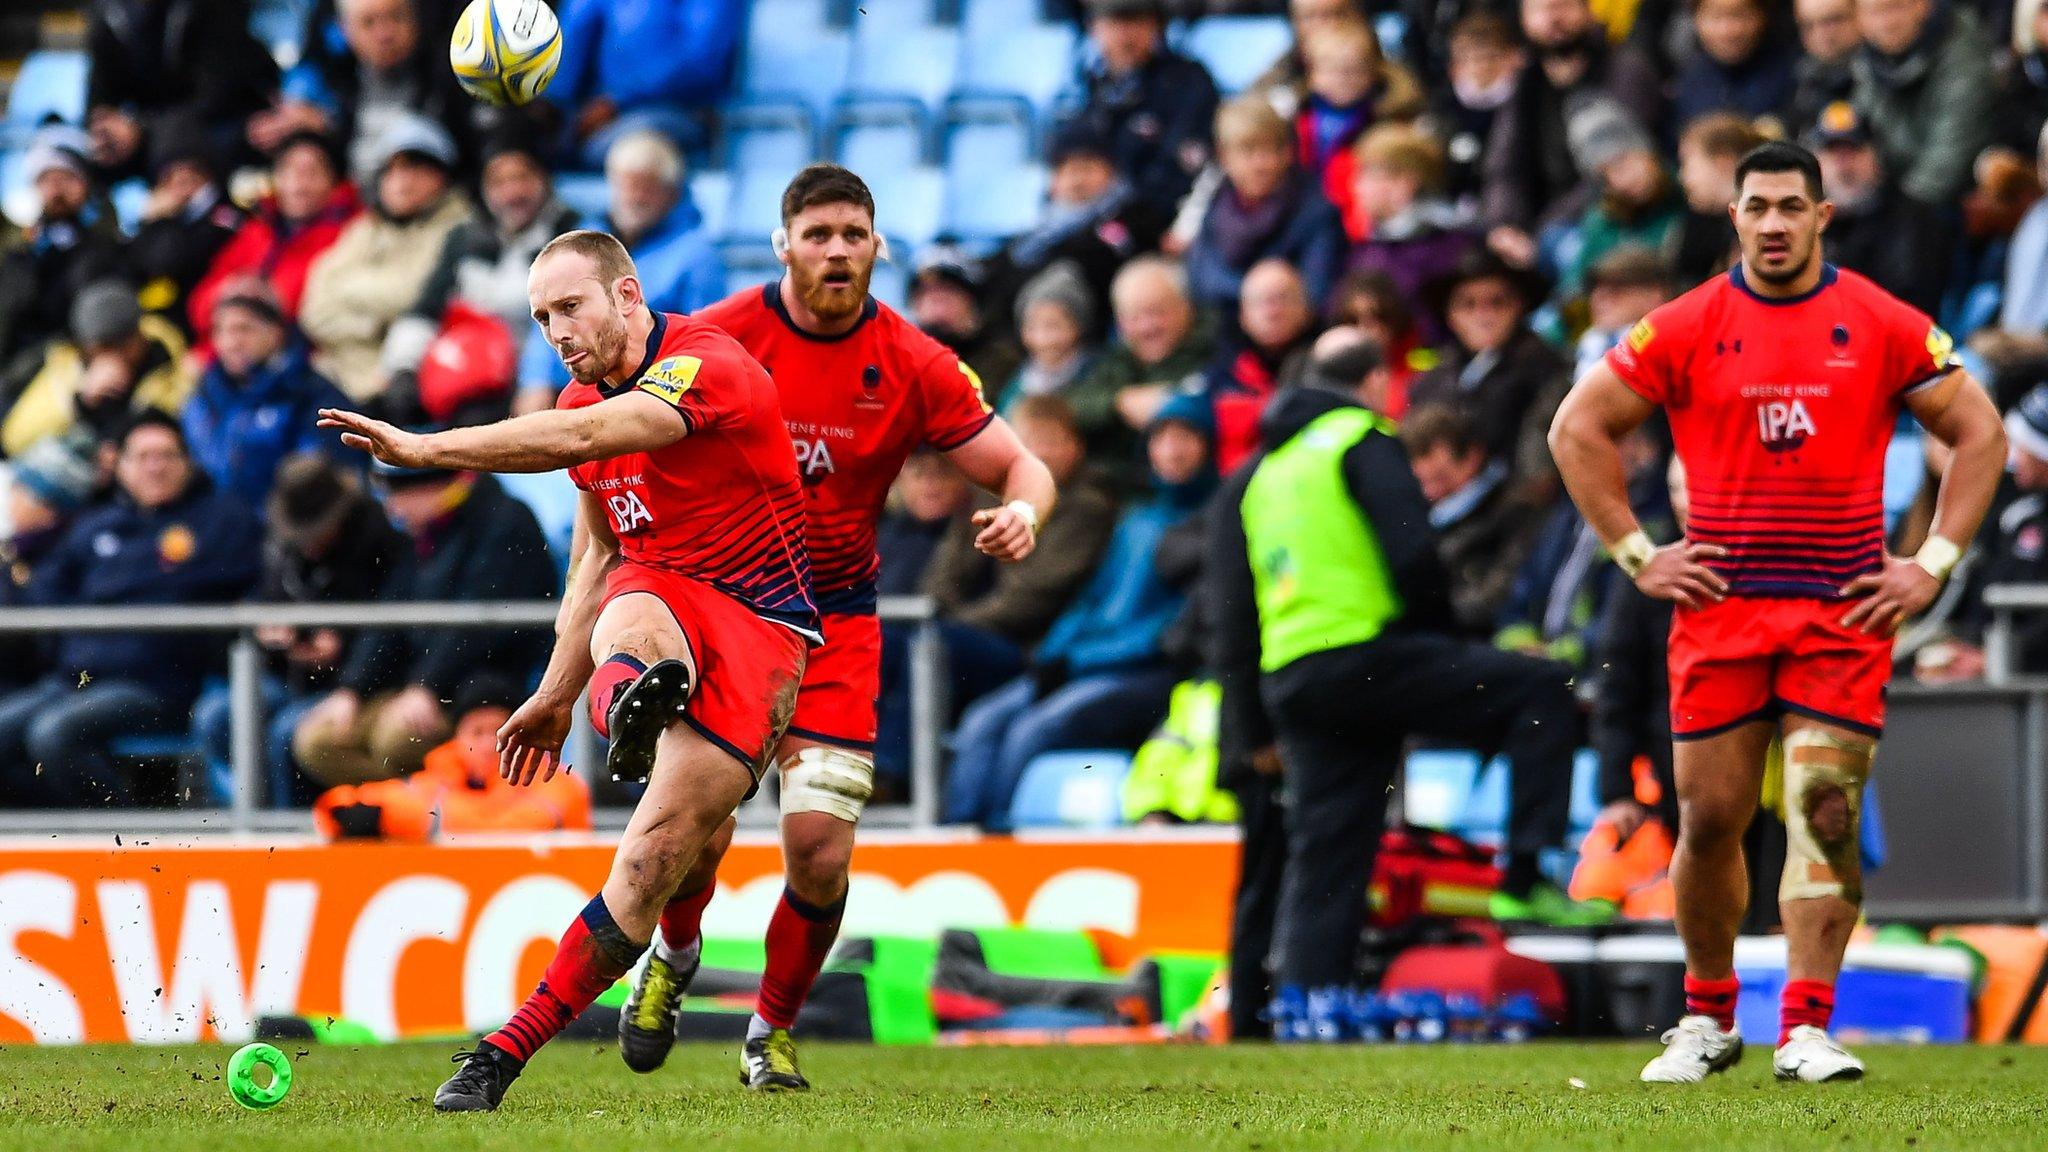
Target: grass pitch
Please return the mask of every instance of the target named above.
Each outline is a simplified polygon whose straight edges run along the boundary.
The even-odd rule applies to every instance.
[[[679,1046],[665,1069],[647,1077],[629,1073],[610,1046],[556,1044],[540,1054],[495,1115],[436,1116],[429,1106],[453,1045],[354,1048],[285,1044],[296,1071],[292,1094],[271,1113],[246,1113],[229,1100],[223,1079],[226,1047],[0,1049],[0,1150],[142,1149],[146,1152],[312,1152],[319,1149],[550,1149],[821,1152],[1002,1149],[1172,1150],[1391,1149],[1445,1152],[1462,1149],[1733,1150],[1905,1149],[2034,1152],[2048,1146],[2048,1048],[1864,1048],[1873,1075],[1861,1084],[1814,1087],[1774,1083],[1765,1048],[1702,1087],[1653,1089],[1634,1080],[1651,1044],[1543,1044],[1487,1047],[894,1049],[808,1044],[802,1054],[816,1090],[805,1096],[752,1097],[736,1085],[737,1051],[726,1045]]]

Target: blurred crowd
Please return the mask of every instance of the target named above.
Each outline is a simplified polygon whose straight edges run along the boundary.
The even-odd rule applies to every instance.
[[[1796,138],[1819,153],[1835,210],[1825,254],[1937,317],[2010,412],[2015,466],[1964,581],[1900,655],[1928,679],[1982,675],[1983,583],[2048,577],[2048,286],[2048,9],[2036,0],[1309,0],[1214,8],[1285,10],[1295,42],[1246,90],[1228,96],[1167,35],[1201,6],[1141,0],[1048,4],[1087,32],[1063,115],[1043,133],[1049,190],[1035,226],[999,243],[940,243],[918,252],[904,310],[960,354],[1063,489],[1034,557],[999,567],[971,549],[975,494],[936,452],[912,459],[882,527],[883,591],[937,599],[955,714],[943,814],[1001,829],[1027,764],[1049,750],[1138,747],[1161,728],[1182,744],[1204,680],[1201,518],[1219,481],[1256,453],[1269,400],[1305,383],[1369,390],[1368,404],[1395,421],[1430,508],[1459,631],[1572,667],[1603,758],[1602,800],[1632,804],[1648,672],[1639,606],[1561,491],[1543,434],[1570,382],[1658,303],[1728,268],[1735,240],[1726,213],[1736,159],[1765,138]],[[454,0],[321,0],[296,63],[282,72],[248,30],[244,0],[94,0],[86,121],[38,128],[26,154],[36,216],[0,236],[0,442],[8,472],[1,602],[52,605],[542,598],[558,591],[574,500],[565,480],[369,469],[313,427],[317,408],[346,404],[415,427],[485,421],[551,404],[566,374],[526,319],[525,268],[541,244],[573,226],[604,227],[627,242],[654,308],[689,312],[736,290],[685,180],[716,134],[747,18],[741,0],[559,4],[568,49],[547,99],[523,111],[493,110],[462,96],[445,64]],[[1,637],[0,766],[10,807],[226,798],[230,741],[220,642],[194,635]],[[273,629],[262,634],[268,803],[417,772],[475,702],[514,698],[546,651],[547,631]],[[1212,735],[1206,770],[1156,769],[1128,809],[1139,820],[1220,819]],[[910,750],[907,637],[889,629],[879,760],[886,788],[900,789]],[[1886,501],[1906,552],[1927,520],[1929,460],[1906,428]],[[1663,436],[1651,429],[1630,459],[1644,520],[1674,532]],[[189,733],[199,771],[166,777],[129,754],[135,735]],[[602,171],[605,210],[579,214],[553,192],[559,172]],[[150,187],[138,226],[122,230],[107,189],[137,176]],[[2021,634],[2022,663],[2048,668],[2047,628]]]

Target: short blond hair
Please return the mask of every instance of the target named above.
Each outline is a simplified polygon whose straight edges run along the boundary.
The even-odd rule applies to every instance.
[[[579,229],[562,234],[549,241],[536,255],[532,263],[535,268],[549,257],[560,252],[568,252],[584,256],[593,263],[598,277],[609,294],[621,279],[638,275],[636,266],[623,244],[611,233],[590,229]]]
[[[1291,151],[1294,145],[1294,133],[1291,125],[1266,98],[1255,94],[1245,94],[1232,99],[1219,107],[1214,124],[1215,137],[1219,148],[1227,141],[1245,141],[1275,144]]]
[[[1360,166],[1377,166],[1412,177],[1423,191],[1435,190],[1442,178],[1445,160],[1443,148],[1430,134],[1409,124],[1381,124],[1367,131],[1354,147]]]

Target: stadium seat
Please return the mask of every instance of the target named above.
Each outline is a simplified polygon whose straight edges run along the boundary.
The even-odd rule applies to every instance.
[[[571,556],[574,519],[579,502],[578,491],[565,471],[541,473],[507,473],[499,476],[501,487],[511,496],[529,509],[540,526],[555,561],[558,574],[565,574]]]
[[[780,224],[780,204],[782,192],[801,165],[791,165],[786,167],[761,167],[731,172],[731,189],[720,235],[725,238],[753,243],[766,250],[769,236]]]
[[[142,215],[150,193],[149,184],[138,178],[133,178],[112,186],[109,194],[122,230],[130,236],[134,235],[142,221]]]
[[[817,140],[809,114],[801,108],[789,105],[753,105],[731,109],[725,117],[723,158],[726,171],[738,173],[754,170],[782,171],[785,177],[818,157]]]
[[[1119,825],[1121,818],[1121,788],[1131,766],[1130,754],[1116,749],[1048,752],[1033,759],[1026,767],[1011,805],[1010,819],[1013,829],[1069,827],[1101,830]]]
[[[590,218],[601,218],[606,214],[608,203],[608,189],[602,173],[563,172],[555,177],[555,189],[557,196],[566,204],[582,216]]]
[[[766,231],[754,237],[733,237],[720,244],[720,254],[727,271],[728,288],[736,289],[750,285],[757,285],[779,277],[783,269],[768,243]]]
[[[900,312],[906,308],[911,267],[914,267],[914,253],[907,244],[898,248],[892,241],[892,261],[875,265],[870,287],[870,294],[879,301]]]
[[[851,7],[851,27],[856,38],[873,35],[896,35],[921,31],[939,24],[938,7],[934,0],[857,0]]]
[[[851,50],[851,36],[825,27],[825,5],[819,0],[756,0],[751,6],[748,32],[743,51],[739,90],[742,98],[753,103],[794,100],[808,106],[816,115],[823,116],[844,87]]]
[[[892,170],[901,171],[924,164],[930,134],[922,107],[902,100],[850,103],[839,110],[829,135],[832,141],[831,151],[837,162],[865,176]]]
[[[949,113],[944,133],[944,164],[951,181],[962,182],[972,179],[972,173],[1016,169],[1028,166],[1037,159],[1031,124],[1027,117],[998,105],[956,106]]]
[[[1040,215],[1047,177],[1044,168],[1035,165],[991,171],[958,173],[959,178],[949,182],[943,230],[964,240],[996,240],[1013,236],[1034,224]]]
[[[865,174],[877,203],[877,228],[885,235],[913,246],[922,246],[938,236],[944,209],[946,183],[944,175],[934,167],[868,169]]]
[[[999,37],[1048,22],[1043,0],[956,0],[959,20],[964,34],[970,36]]]
[[[891,96],[913,99],[934,108],[952,88],[960,56],[959,34],[953,29],[931,26],[881,30],[857,22],[847,88],[853,96]]]
[[[731,179],[726,172],[718,170],[707,170],[692,173],[686,178],[691,199],[703,216],[705,233],[714,237],[724,235],[725,220],[731,197]]]
[[[10,138],[23,139],[51,114],[71,124],[81,124],[84,119],[89,63],[83,51],[43,50],[28,54],[9,91],[4,125]]]
[[[1021,97],[1042,115],[1050,109],[1061,90],[1074,81],[1079,33],[1073,28],[1061,25],[1031,25],[1018,26],[999,35],[981,35],[970,32],[963,37],[956,92],[962,95],[1006,94]]]
[[[296,63],[303,43],[306,26],[312,7],[310,0],[257,0],[253,5],[249,25],[251,33],[266,47],[282,69],[288,69]]]
[[[1411,752],[1405,761],[1402,805],[1405,819],[1412,823],[1435,828],[1451,828],[1461,814],[1481,767],[1480,757],[1467,749],[1423,748]]]
[[[1212,16],[1196,21],[1180,42],[1181,50],[1204,64],[1223,92],[1234,93],[1243,90],[1292,46],[1292,30],[1284,17],[1229,16]]]

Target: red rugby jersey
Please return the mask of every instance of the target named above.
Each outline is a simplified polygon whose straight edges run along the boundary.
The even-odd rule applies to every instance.
[[[910,453],[922,442],[946,451],[965,445],[994,419],[978,378],[953,352],[871,297],[855,327],[840,337],[822,337],[799,330],[782,304],[779,281],[739,292],[695,316],[730,333],[773,377],[806,496],[808,545],[818,606],[827,614],[873,613],[877,571],[876,530],[889,490]]]
[[[688,317],[657,312],[645,357],[629,380],[605,388],[572,381],[557,401],[560,409],[582,408],[637,389],[673,405],[683,415],[689,434],[669,446],[577,466],[569,471],[576,486],[601,498],[627,561],[666,569],[700,580],[741,601],[758,615],[819,641],[821,627],[811,591],[811,568],[804,540],[804,501],[773,385],[765,371],[722,330]]]
[[[1726,546],[1731,555],[1711,565],[1728,579],[1733,596],[1834,598],[1850,578],[1880,569],[1884,549],[1883,492],[1885,454],[1906,394],[1935,382],[1957,367],[1951,339],[1926,316],[1857,274],[1826,265],[1817,288],[1797,298],[1770,299],[1751,291],[1739,266],[1649,313],[1608,355],[1608,363],[1625,384],[1666,410],[1687,478],[1689,539]]]

